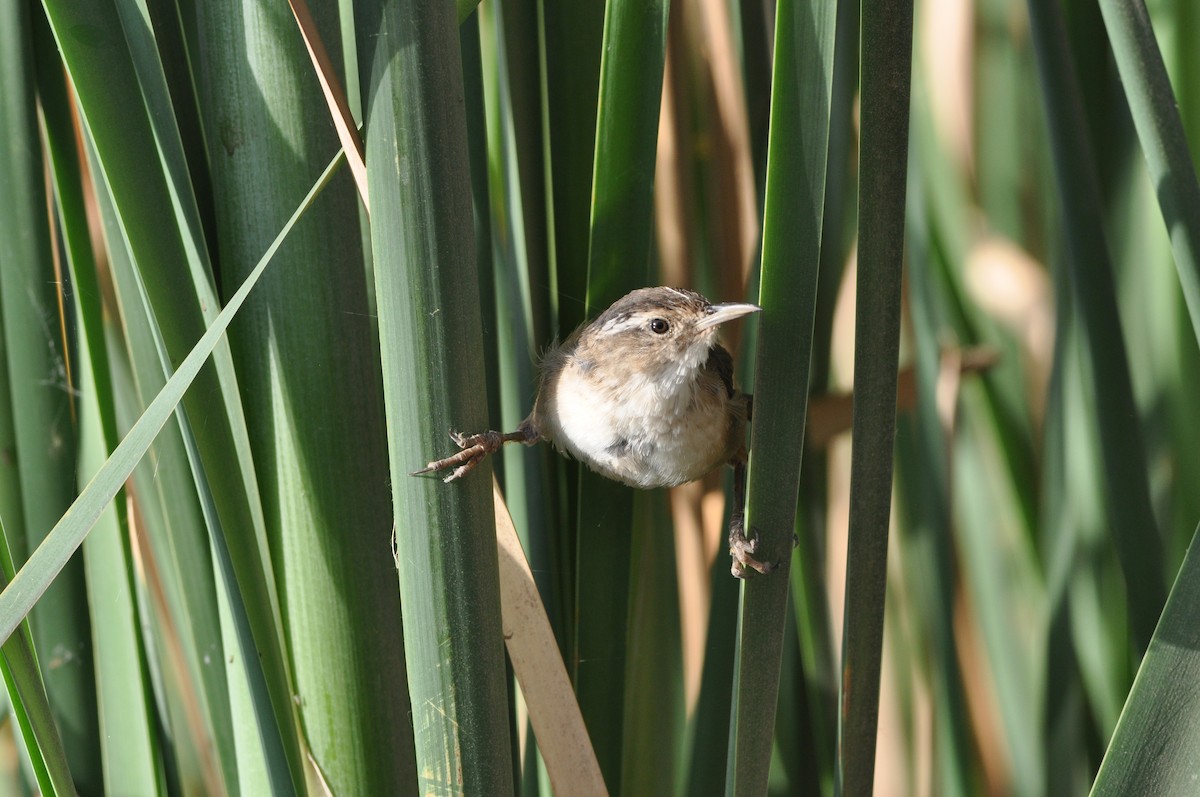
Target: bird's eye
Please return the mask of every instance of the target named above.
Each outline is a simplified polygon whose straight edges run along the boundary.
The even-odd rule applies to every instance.
[[[669,324],[665,319],[659,318],[653,318],[649,324],[651,331],[657,334],[665,334],[669,329]]]

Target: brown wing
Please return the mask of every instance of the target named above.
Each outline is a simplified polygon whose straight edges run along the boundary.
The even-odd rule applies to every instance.
[[[707,369],[713,371],[719,376],[729,398],[734,396],[734,386],[733,381],[734,367],[732,358],[729,352],[720,345],[715,345],[710,349],[708,359],[705,365]]]

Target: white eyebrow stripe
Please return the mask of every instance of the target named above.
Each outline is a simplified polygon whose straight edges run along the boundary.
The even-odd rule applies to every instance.
[[[644,322],[644,318],[643,314],[638,313],[627,316],[615,318],[605,323],[600,330],[601,334],[615,334],[641,326]]]

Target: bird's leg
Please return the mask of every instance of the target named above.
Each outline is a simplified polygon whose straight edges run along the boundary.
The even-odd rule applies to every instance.
[[[751,537],[746,536],[744,518],[746,475],[746,454],[743,450],[738,452],[731,461],[734,471],[734,504],[730,519],[729,538],[729,552],[732,558],[731,572],[736,577],[742,579],[747,578],[747,567],[765,575],[774,569],[775,564],[762,562],[753,556],[758,551],[759,537],[755,530],[751,528]]]
[[[488,455],[497,451],[507,442],[519,442],[526,445],[532,445],[538,441],[539,435],[529,422],[525,420],[515,432],[505,433],[490,431],[468,436],[452,430],[449,436],[462,450],[448,457],[428,463],[425,467],[409,474],[414,476],[439,471],[450,467],[455,469],[442,481],[449,483],[466,475]]]

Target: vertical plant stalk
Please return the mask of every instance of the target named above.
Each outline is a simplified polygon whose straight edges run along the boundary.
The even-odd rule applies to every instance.
[[[893,467],[906,190],[913,14],[913,0],[864,0],[862,10],[860,199],[851,476],[838,755],[835,791],[851,795],[870,794],[873,788]]]
[[[485,429],[484,379],[466,122],[461,103],[464,89],[455,8],[451,0],[358,3],[356,10],[367,129],[366,155],[373,220],[371,235],[379,321],[405,647],[418,773],[423,793],[511,795],[513,782],[493,505],[487,463],[469,477],[449,486],[437,478],[412,478],[408,473],[448,446],[447,429]]]
[[[797,3],[786,0],[777,6],[763,231],[762,268],[759,302],[763,308],[756,367],[754,422],[746,508],[746,527],[759,536],[758,559],[779,565],[769,576],[750,578],[742,588],[725,793],[748,796],[765,793],[769,775],[787,610],[790,566],[805,427],[824,207],[837,2],[830,0]]]
[[[1103,233],[1105,226],[1091,145],[1086,132],[1078,82],[1058,2],[1029,1],[1031,33],[1036,54],[1060,200],[1066,249],[1067,285],[1076,304],[1084,333],[1081,341],[1090,364],[1093,394],[1099,423],[1107,508],[1114,540],[1123,571],[1135,651],[1140,655],[1149,643],[1165,600],[1162,542],[1152,509],[1145,450],[1137,420],[1139,415],[1132,391],[1132,379],[1118,309],[1110,255]]]

